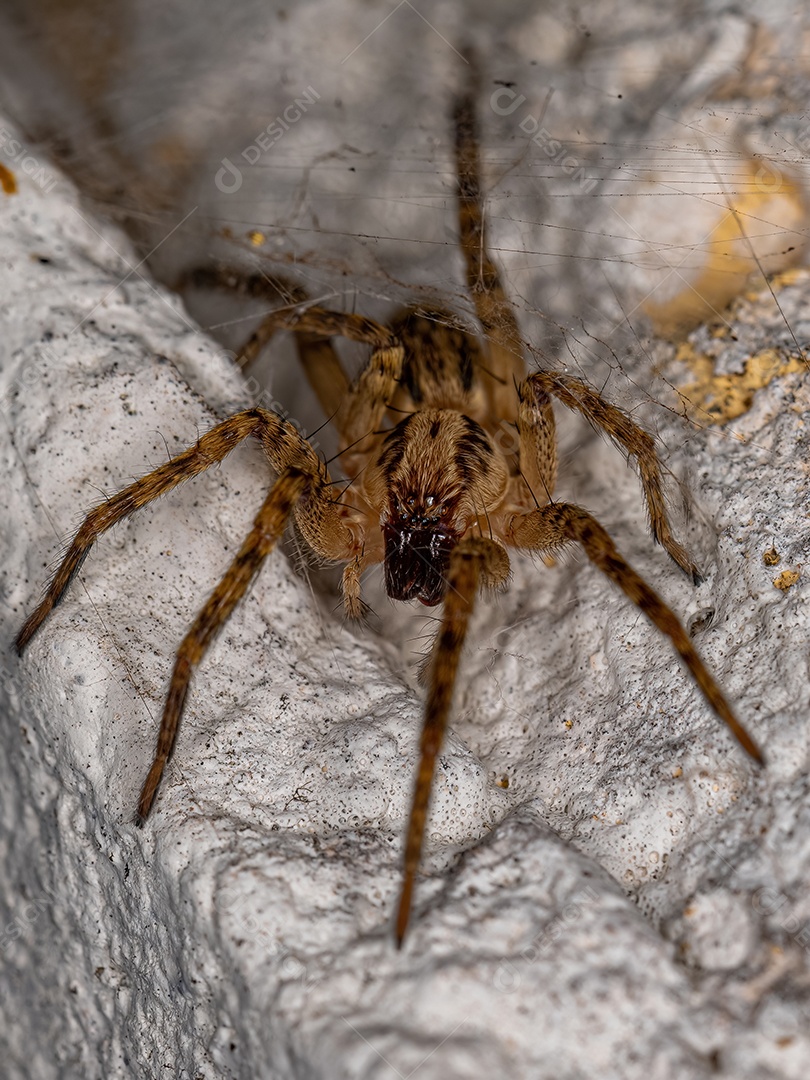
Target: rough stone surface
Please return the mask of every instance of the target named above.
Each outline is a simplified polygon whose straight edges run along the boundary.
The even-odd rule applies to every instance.
[[[2,449],[7,510],[0,525],[3,609],[0,940],[3,1073],[11,1077],[440,1077],[805,1078],[810,1060],[808,765],[808,376],[781,375],[754,394],[752,407],[729,426],[687,420],[650,371],[684,380],[668,346],[588,357],[588,334],[565,323],[572,369],[609,364],[616,392],[658,431],[674,494],[681,490],[691,513],[674,506],[678,529],[706,575],[696,590],[648,540],[635,477],[586,427],[561,416],[564,466],[559,495],[583,502],[607,524],[621,549],[690,624],[701,651],[767,753],[767,769],[756,773],[707,709],[665,642],[583,559],[571,554],[551,569],[517,558],[511,591],[478,614],[437,779],[413,927],[402,953],[393,948],[391,923],[422,703],[413,676],[414,637],[425,627],[412,610],[390,608],[369,583],[378,618],[367,631],[343,625],[332,595],[277,551],[196,677],[175,754],[147,828],[136,830],[131,814],[152,749],[174,648],[247,529],[269,479],[254,447],[132,518],[99,543],[65,601],[19,661],[10,642],[86,507],[159,462],[251,396],[217,348],[188,322],[175,299],[142,280],[123,236],[88,217],[66,182],[45,193],[21,173],[19,193],[0,197],[2,320]],[[734,373],[740,355],[806,347],[810,278],[800,271],[778,286],[779,310],[766,289],[690,339],[695,354],[718,353],[718,370]],[[520,192],[496,231],[524,316],[547,302],[526,284],[538,260],[508,255],[520,223]],[[449,244],[438,260],[437,281],[455,266]],[[402,280],[430,271],[406,254]],[[593,322],[611,313],[604,282]],[[377,295],[398,300],[406,288],[395,283]],[[447,116],[436,74],[434,111]],[[784,571],[799,575],[786,589],[773,585]],[[520,55],[516,13],[508,47]],[[574,303],[562,289],[559,312]]]

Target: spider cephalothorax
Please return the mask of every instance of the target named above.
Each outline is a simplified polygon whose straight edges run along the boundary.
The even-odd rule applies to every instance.
[[[505,585],[509,576],[508,546],[545,555],[574,542],[670,640],[713,709],[752,757],[761,762],[761,752],[735,716],[675,614],[621,556],[606,531],[584,508],[552,500],[558,470],[552,398],[585,415],[637,463],[654,537],[686,573],[697,574],[687,554],[672,536],[664,506],[660,468],[651,436],[581,380],[546,369],[526,374],[520,330],[486,246],[474,116],[475,84],[471,84],[454,109],[460,236],[469,286],[483,334],[481,343],[457,326],[445,311],[407,311],[388,328],[358,315],[332,312],[302,301],[299,290],[293,306],[271,311],[245,345],[240,359],[249,362],[279,329],[293,329],[303,369],[339,436],[339,459],[348,484],[341,490],[297,427],[271,411],[255,408],[236,414],[200,437],[196,444],[89,512],[38,606],[20,631],[16,645],[21,652],[60,599],[97,537],[142,506],[223,459],[237,443],[251,436],[259,439],[276,477],[238,554],[193,623],[178,649],[153,761],[140,796],[137,815],[141,823],[149,813],[172,750],[191,678],[216,632],[229,617],[293,516],[305,543],[324,561],[342,562],[344,604],[349,617],[362,615],[361,580],[363,568],[384,562],[387,592],[393,599],[444,605],[431,659],[418,771],[407,834],[396,934],[400,944],[407,928],[425,828],[432,780],[447,721],[469,617],[480,590]],[[338,334],[372,346],[371,357],[352,384],[329,340]],[[196,285],[231,285],[240,279],[229,269],[195,274]],[[242,281],[244,292],[277,294],[277,287],[260,275]]]

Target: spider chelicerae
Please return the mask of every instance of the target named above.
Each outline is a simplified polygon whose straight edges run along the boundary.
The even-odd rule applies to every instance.
[[[697,570],[671,532],[662,494],[661,470],[652,437],[582,380],[549,369],[527,373],[518,323],[486,246],[475,110],[475,76],[455,102],[454,119],[460,242],[483,339],[456,327],[448,312],[408,308],[387,327],[358,315],[330,311],[305,301],[267,315],[238,355],[240,364],[251,362],[279,330],[292,330],[305,374],[337,432],[344,487],[335,486],[325,463],[292,423],[265,408],[246,409],[218,424],[190,447],[89,512],[39,603],[18,634],[17,649],[21,653],[67,589],[97,537],[136,510],[219,462],[242,440],[258,438],[276,476],[238,554],[192,624],[177,651],[154,756],[139,799],[137,820],[146,820],[174,745],[191,678],[215,635],[231,615],[291,520],[317,558],[345,565],[341,584],[346,614],[353,619],[362,616],[361,575],[370,565],[383,563],[387,594],[395,600],[443,606],[427,674],[428,687],[415,787],[405,843],[403,875],[395,931],[400,946],[408,926],[437,757],[442,745],[470,616],[478,593],[508,584],[510,547],[548,556],[573,541],[670,640],[712,708],[756,761],[763,761],[759,749],[734,714],[676,615],[620,555],[607,531],[583,507],[554,500],[557,460],[553,399],[582,414],[637,463],[653,536],[684,571],[698,580]],[[192,275],[195,286],[238,286],[244,293],[267,296],[268,279],[215,268]],[[330,341],[338,335],[371,346],[371,355],[352,383]]]

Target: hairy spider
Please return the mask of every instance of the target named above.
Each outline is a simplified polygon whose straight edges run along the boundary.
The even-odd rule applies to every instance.
[[[437,756],[442,745],[470,615],[479,590],[505,587],[510,571],[507,547],[548,555],[572,541],[667,635],[712,708],[755,760],[762,762],[761,752],[736,717],[675,614],[621,556],[605,529],[582,507],[552,500],[558,466],[552,398],[584,415],[637,463],[653,535],[682,569],[698,580],[696,568],[671,534],[663,499],[660,467],[652,437],[582,380],[550,370],[526,371],[518,325],[485,242],[475,115],[475,79],[455,102],[454,119],[460,239],[483,341],[455,327],[448,312],[407,309],[387,328],[367,318],[302,303],[268,314],[244,347],[238,360],[249,363],[279,329],[293,330],[302,366],[323,408],[337,428],[341,466],[349,485],[337,494],[326,465],[292,424],[262,407],[245,410],[216,425],[187,449],[88,513],[39,604],[19,633],[16,647],[21,653],[63,595],[97,537],[136,510],[219,462],[244,438],[258,438],[277,477],[235,559],[197,616],[178,649],[152,763],[136,811],[140,823],[148,816],[174,745],[190,681],[218,629],[226,622],[292,518],[311,551],[324,560],[344,563],[342,589],[346,613],[354,619],[362,614],[361,573],[371,564],[384,563],[386,592],[394,600],[444,606],[432,651],[418,768],[404,851],[404,870],[395,930],[400,946],[408,924]],[[238,287],[248,293],[267,294],[268,280],[215,269],[194,275],[196,285]],[[371,345],[371,355],[352,384],[329,339],[338,336]]]

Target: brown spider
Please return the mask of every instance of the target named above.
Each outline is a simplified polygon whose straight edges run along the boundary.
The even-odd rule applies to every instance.
[[[337,495],[325,463],[292,424],[262,407],[245,410],[218,424],[188,449],[89,512],[40,602],[19,633],[16,645],[21,653],[65,592],[96,539],[120,520],[221,460],[248,435],[258,438],[277,477],[236,557],[191,626],[177,652],[153,760],[136,811],[140,823],[147,818],[174,745],[190,681],[218,629],[226,622],[292,518],[310,549],[323,560],[345,563],[341,584],[347,616],[362,615],[361,574],[368,565],[384,563],[386,590],[390,598],[444,606],[432,653],[418,769],[405,846],[403,879],[396,923],[396,940],[401,946],[408,924],[437,755],[441,749],[469,619],[479,590],[506,586],[510,570],[507,546],[547,555],[573,541],[667,635],[713,709],[754,759],[761,763],[761,752],[736,717],[675,614],[621,556],[604,528],[580,506],[552,501],[558,464],[552,398],[584,415],[637,462],[654,537],[683,570],[699,580],[693,563],[671,534],[663,500],[660,468],[652,437],[580,379],[543,369],[527,376],[518,325],[486,247],[472,82],[456,103],[454,115],[460,234],[467,279],[486,344],[454,326],[447,312],[407,310],[388,329],[368,319],[304,304],[268,315],[243,348],[239,361],[249,363],[279,329],[293,329],[303,368],[327,415],[333,415],[347,488]],[[352,385],[329,340],[336,335],[371,345],[371,356]],[[254,294],[267,292],[267,279],[238,277],[222,270],[195,274],[196,285],[234,286]]]

